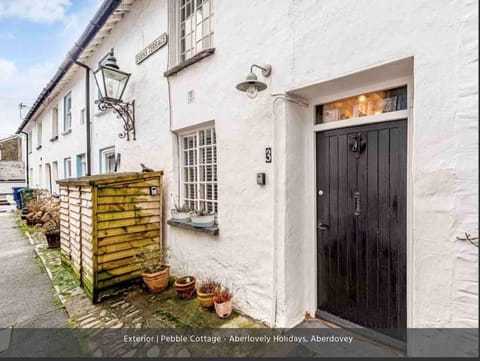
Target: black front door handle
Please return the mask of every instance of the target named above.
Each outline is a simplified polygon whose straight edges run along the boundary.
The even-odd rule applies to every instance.
[[[321,222],[317,225],[317,228],[323,231],[325,231],[329,229],[329,226],[328,225]]]

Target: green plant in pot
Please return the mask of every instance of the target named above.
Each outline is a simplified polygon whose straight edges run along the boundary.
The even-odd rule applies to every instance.
[[[220,290],[221,286],[219,282],[214,281],[210,279],[201,282],[197,290],[197,295],[200,303],[202,307],[209,309],[214,307],[213,297],[214,297],[216,291]]]
[[[191,222],[193,226],[201,228],[212,227],[215,223],[215,213],[204,209],[199,209],[201,210],[196,210],[192,212],[191,213]]]
[[[191,209],[185,204],[182,206],[178,205],[180,204],[174,201],[174,207],[175,208],[171,209],[172,220],[179,223],[186,223],[190,221],[190,215]],[[173,196],[172,194],[172,198],[173,200]]]
[[[141,271],[141,275],[144,282],[150,292],[160,292],[168,288],[168,280],[170,272],[170,268],[166,263],[167,253],[167,249],[161,247],[157,244],[150,244],[140,248],[134,256],[134,264],[138,266]]]
[[[45,235],[48,244],[48,248],[56,248],[60,247],[60,230],[59,225],[56,220],[56,219],[53,218],[49,220],[42,226],[42,229]]]

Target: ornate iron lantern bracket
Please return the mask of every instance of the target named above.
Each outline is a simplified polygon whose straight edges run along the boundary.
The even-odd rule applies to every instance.
[[[94,102],[98,105],[99,110],[106,111],[112,108],[117,118],[123,120],[123,132],[119,133],[118,135],[121,139],[125,138],[129,141],[131,140],[136,140],[135,121],[135,99],[130,102],[124,102],[114,101],[106,99],[101,99]]]

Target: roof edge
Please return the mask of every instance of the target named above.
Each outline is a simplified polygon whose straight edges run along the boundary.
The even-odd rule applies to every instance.
[[[17,130],[16,134],[21,133],[25,127],[35,114],[46,99],[51,93],[79,57],[84,50],[120,4],[123,0],[104,0],[97,11],[89,22],[86,28],[81,35],[70,51],[68,51],[64,60],[53,77],[47,85],[41,92],[34,103]]]

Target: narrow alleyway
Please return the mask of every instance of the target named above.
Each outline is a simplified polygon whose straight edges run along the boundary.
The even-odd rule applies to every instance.
[[[15,215],[8,207],[2,206],[0,210],[0,357],[19,356],[25,357],[34,356],[38,357],[53,355],[63,351],[74,354],[79,354],[80,346],[76,340],[72,340],[68,343],[58,342],[58,334],[67,324],[67,313],[54,298],[50,281],[47,275],[36,261],[33,248],[17,226]]]
[[[0,305],[0,328],[9,327],[64,327],[67,317],[65,310],[56,303],[52,291],[51,284],[47,275],[36,262],[33,248],[22,234],[16,223],[15,213],[11,212],[0,213]]]

